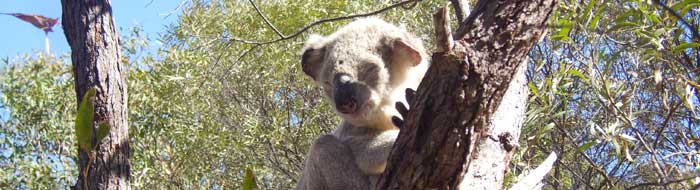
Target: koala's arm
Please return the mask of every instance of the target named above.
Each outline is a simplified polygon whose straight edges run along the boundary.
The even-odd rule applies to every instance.
[[[331,135],[325,135],[317,139],[307,157],[304,169],[301,177],[297,186],[297,190],[323,190],[327,189],[331,190],[336,189],[340,190],[349,189],[370,189],[370,184],[369,179],[354,163],[354,157],[350,148],[335,137]]]
[[[384,171],[389,154],[397,137],[400,130],[394,129],[392,130],[387,130],[375,135],[371,135],[357,136],[352,138],[346,142],[353,152],[355,156],[355,162],[362,172],[368,175],[379,175]]]

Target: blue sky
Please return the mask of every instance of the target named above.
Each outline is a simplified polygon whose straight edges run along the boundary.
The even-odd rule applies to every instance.
[[[176,22],[180,10],[176,10],[181,2],[180,0],[115,0],[112,1],[113,15],[119,31],[127,31],[134,26],[142,26],[144,30],[151,40],[157,39],[159,33],[163,33],[166,25]],[[0,30],[0,58],[13,57],[24,54],[31,54],[37,51],[44,51],[44,32],[36,28],[30,24],[8,15],[0,15],[0,24],[4,30]],[[0,12],[5,13],[15,13],[38,14],[53,18],[61,18],[61,5],[59,0],[3,0]],[[54,27],[54,32],[49,33],[49,37],[51,45],[51,53],[59,55],[70,52],[70,48],[67,43],[60,23]],[[155,45],[158,43],[149,43]]]

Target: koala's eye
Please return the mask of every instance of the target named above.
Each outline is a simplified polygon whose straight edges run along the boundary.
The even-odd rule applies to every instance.
[[[376,65],[378,64],[368,64],[370,65],[366,65],[362,68],[360,68],[360,73],[362,73],[358,76],[358,80],[362,81],[368,85],[373,87],[378,85],[378,81],[382,79],[381,77],[384,76],[388,77],[388,73],[381,73],[384,71]]]

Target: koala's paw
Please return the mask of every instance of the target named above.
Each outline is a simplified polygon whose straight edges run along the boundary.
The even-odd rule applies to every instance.
[[[404,121],[404,120],[407,116],[409,109],[408,107],[401,102],[396,102],[395,107],[401,116],[400,118],[396,116],[392,116],[391,120],[393,124],[399,128],[403,127]],[[415,95],[416,91],[412,89],[408,88],[406,90],[406,99],[410,107],[411,106],[412,106]]]

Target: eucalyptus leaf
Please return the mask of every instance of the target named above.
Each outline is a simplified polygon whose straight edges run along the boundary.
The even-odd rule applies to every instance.
[[[696,48],[700,47],[700,43],[698,42],[684,42],[686,43],[681,43],[681,44],[673,48],[672,51],[673,52],[675,53],[683,51],[689,48]]]
[[[586,150],[590,147],[594,145],[599,144],[595,141],[591,141],[591,142],[586,143],[581,146],[577,149],[578,152],[582,152]]]

